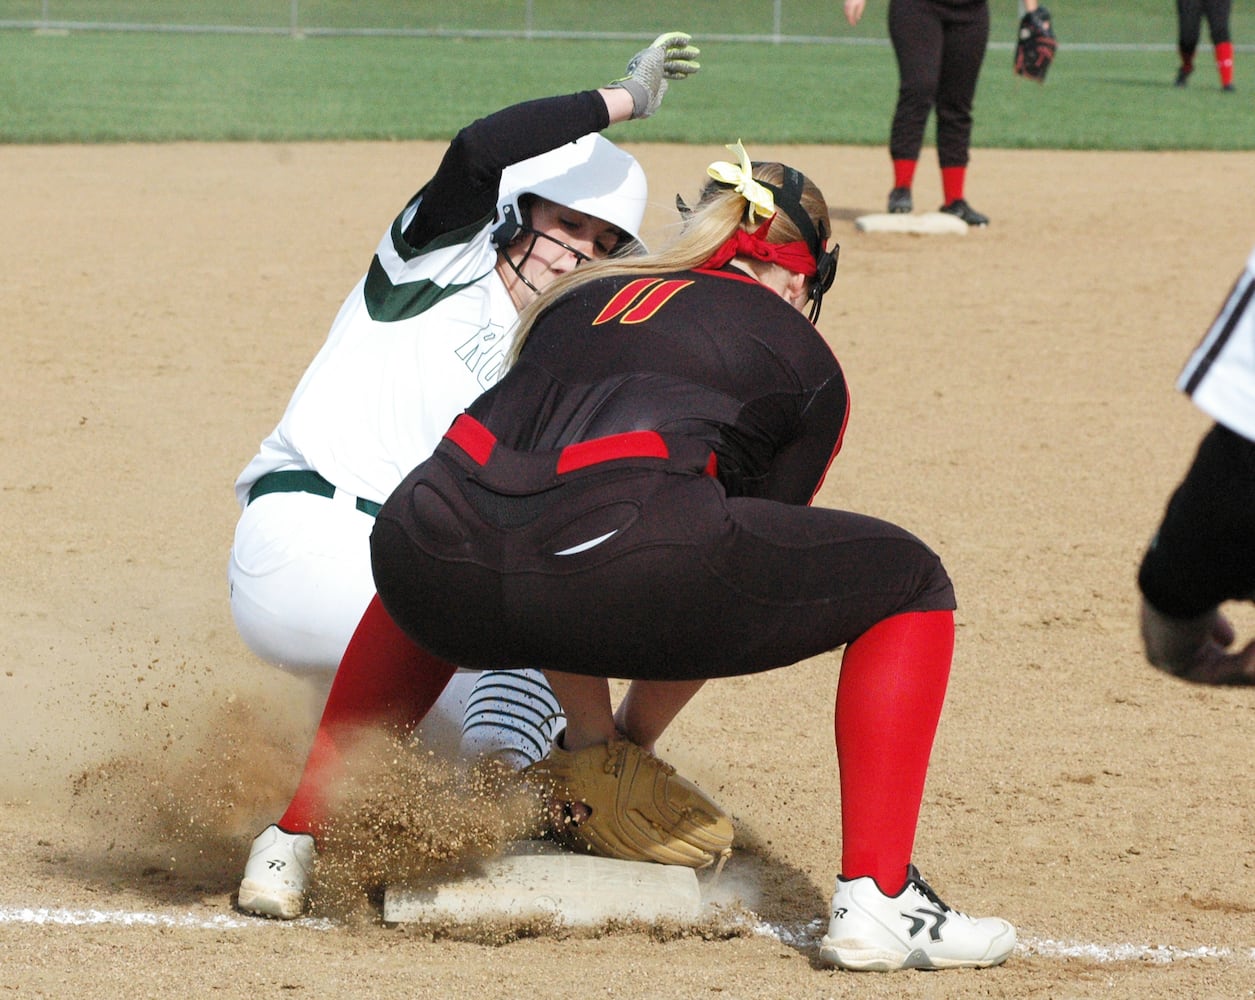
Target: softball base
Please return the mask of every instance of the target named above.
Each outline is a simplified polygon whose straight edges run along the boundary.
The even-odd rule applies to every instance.
[[[551,919],[568,926],[594,926],[613,920],[652,922],[662,919],[690,921],[699,916],[701,899],[695,870],[685,867],[619,860],[572,854],[540,840],[518,843],[502,855],[484,862],[480,870],[445,883],[419,886],[388,886],[384,895],[383,918],[386,923],[408,922],[469,924],[490,920]]]
[[[895,232],[931,235],[946,234],[965,235],[969,228],[966,222],[951,214],[940,212],[928,212],[924,213],[884,213],[863,215],[855,219],[856,229],[865,232]]]

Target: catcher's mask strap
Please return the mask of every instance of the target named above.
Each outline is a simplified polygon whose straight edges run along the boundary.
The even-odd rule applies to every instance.
[[[779,186],[762,181],[758,182],[773,193],[777,207],[785,212],[798,228],[814,259],[816,270],[809,294],[811,302],[809,317],[812,323],[817,322],[822,304],[822,298],[834,282],[839,254],[839,245],[834,242],[832,250],[827,249],[813,222],[801,204],[801,195],[803,188],[803,175],[794,168],[785,165],[783,183]]]

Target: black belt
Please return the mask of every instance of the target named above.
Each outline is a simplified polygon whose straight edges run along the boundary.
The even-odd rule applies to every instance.
[[[248,497],[250,503],[262,495],[280,492],[303,492],[330,498],[334,497],[336,490],[335,486],[319,474],[311,470],[289,470],[266,473],[251,486]],[[356,509],[373,517],[377,516],[383,504],[358,497],[355,501]]]

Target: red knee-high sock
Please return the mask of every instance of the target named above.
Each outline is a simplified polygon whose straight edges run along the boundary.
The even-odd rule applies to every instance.
[[[1228,86],[1232,84],[1233,74],[1233,46],[1231,42],[1223,42],[1215,45],[1215,57],[1221,85]]]
[[[955,201],[964,197],[966,170],[964,166],[941,167],[941,172],[944,204],[948,205]]]
[[[885,894],[895,895],[905,883],[912,852],[929,759],[947,685],[954,642],[953,613],[938,611],[901,614],[879,623],[846,648],[841,669],[835,711],[836,740],[840,774],[842,834],[842,873],[847,879],[871,875]]]
[[[916,160],[893,160],[894,186],[898,188],[911,188],[917,164]]]
[[[456,669],[416,645],[390,618],[377,595],[370,602],[342,657],[296,791],[278,825],[287,832],[316,834],[326,815],[328,793],[343,762],[348,742],[364,727],[389,727],[405,733],[418,724],[438,698]]]

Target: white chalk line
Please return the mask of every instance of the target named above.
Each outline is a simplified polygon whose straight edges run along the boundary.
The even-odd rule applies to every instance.
[[[58,908],[0,907],[0,925],[97,927],[101,926],[152,927],[198,930],[252,930],[270,928],[285,928],[324,931],[335,929],[340,924],[330,919],[305,917],[290,921],[276,921],[233,914],[218,914],[208,917],[190,913],[178,914],[116,910]],[[1117,962],[1140,961],[1161,964],[1198,959],[1255,961],[1255,949],[1234,949],[1218,946],[1186,948],[1171,945],[1126,943],[1104,944],[1044,938],[1028,937],[1016,942],[1015,955],[1056,959],[1078,959],[1102,964]],[[793,928],[754,920],[750,921],[753,933],[801,949],[816,947],[826,927],[822,918]]]
[[[337,926],[332,920],[306,918],[290,921],[273,921],[234,914],[219,914],[209,917],[188,913],[176,914],[114,910],[55,908],[0,908],[0,925],[109,926],[142,926],[202,930],[247,929],[270,926],[295,927],[327,931]]]

